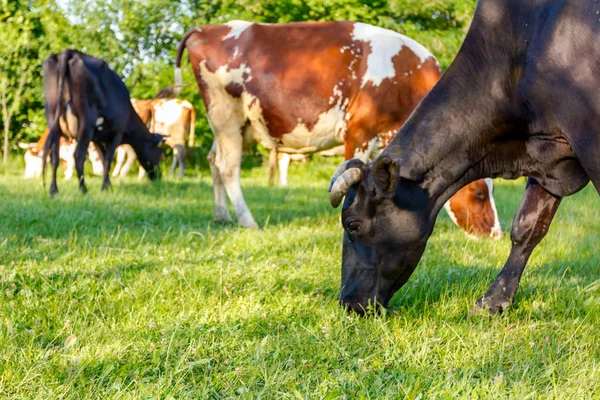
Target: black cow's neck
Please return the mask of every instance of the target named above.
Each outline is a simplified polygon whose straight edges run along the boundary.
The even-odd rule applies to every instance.
[[[152,140],[152,135],[149,131],[147,127],[132,107],[129,113],[129,119],[125,133],[124,141],[136,148],[136,146],[142,146],[144,142]]]
[[[446,201],[463,186],[479,178],[501,176],[512,178],[526,174],[532,166],[528,162],[526,143],[528,132],[528,112],[518,93],[518,85],[522,74],[528,34],[510,26],[513,22],[510,10],[503,9],[499,2],[484,0],[479,3],[473,24],[460,52],[454,62],[435,87],[426,97],[381,156],[388,156],[398,164],[401,182],[417,182],[427,195],[432,215],[436,215]],[[397,190],[403,190],[401,183]]]

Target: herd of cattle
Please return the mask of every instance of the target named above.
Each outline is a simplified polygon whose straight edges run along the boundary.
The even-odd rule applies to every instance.
[[[185,100],[174,99],[137,100],[132,98],[131,102],[135,111],[150,131],[159,133],[165,137],[165,143],[173,149],[173,163],[170,173],[174,172],[178,164],[180,168],[180,176],[184,174],[185,163],[187,152],[186,146],[193,147],[196,115],[194,108],[191,103]],[[42,173],[44,146],[50,130],[47,128],[37,143],[18,143],[19,147],[25,149],[25,179],[41,177]],[[67,180],[72,178],[75,168],[75,153],[76,143],[75,134],[60,136],[59,156],[64,168],[64,175]],[[127,175],[137,158],[136,153],[130,145],[122,144],[116,148],[116,163],[112,173],[112,177],[123,177]],[[94,142],[88,144],[88,157],[92,165],[94,175],[103,176],[104,172],[104,165],[100,151]],[[146,171],[140,167],[138,175],[140,179],[144,177]]]
[[[271,151],[270,164],[271,172],[278,165],[281,185],[287,184],[287,170],[291,159],[317,152],[341,150],[346,159],[358,157],[367,162],[383,149],[441,75],[439,64],[431,53],[413,40],[391,31],[365,24],[346,22],[264,25],[232,20],[226,24],[196,28],[187,33],[179,46],[176,64],[179,78],[182,53],[187,47],[215,139],[208,157],[213,178],[216,220],[232,222],[226,202],[229,195],[241,227],[258,228],[244,200],[240,183],[240,168],[243,151],[257,142]],[[193,146],[195,111],[189,102],[177,99],[132,100],[130,105],[128,92],[123,83],[104,61],[73,50],[66,50],[60,54],[49,57],[44,64],[45,99],[48,131],[37,144],[26,145],[26,177],[41,176],[47,157],[56,152],[65,165],[65,177],[72,177],[78,163],[83,164],[87,151],[95,174],[104,176],[104,188],[109,186],[109,171],[115,151],[117,160],[111,176],[126,176],[136,158],[141,159],[139,177],[148,169],[153,179],[162,140],[173,149],[173,173],[178,163],[183,176],[186,156],[186,145]],[[454,222],[471,235],[498,238],[502,236],[493,197],[493,182],[488,179],[470,183],[446,203],[446,209]],[[52,193],[56,193],[56,170],[58,163],[53,163]],[[82,190],[86,191],[82,169],[78,173]],[[314,42],[309,53],[304,46]],[[183,84],[179,80],[173,94]],[[107,100],[117,98],[119,105]]]
[[[241,21],[195,28],[186,33],[177,49],[175,84],[169,93],[176,97],[182,86],[181,60],[186,49],[215,139],[208,157],[213,181],[216,220],[232,222],[226,203],[229,197],[241,227],[258,227],[244,199],[240,182],[240,168],[243,151],[256,142],[271,151],[270,168],[279,162],[280,182],[287,182],[287,166],[291,158],[342,147],[346,161],[335,172],[329,190],[333,207],[342,204],[343,244],[341,302],[361,314],[370,305],[386,305],[394,293],[407,281],[420,259],[440,209],[445,207],[454,222],[470,234],[497,238],[502,236],[494,201],[491,177],[531,177],[511,232],[513,247],[506,265],[478,305],[501,313],[512,301],[529,256],[546,232],[562,197],[575,193],[591,180],[600,189],[599,136],[593,134],[600,111],[595,97],[600,85],[595,37],[587,32],[585,18],[591,6],[583,0],[540,2],[532,0],[480,0],[469,33],[453,64],[442,77],[436,57],[414,40],[385,29],[354,22],[258,24]],[[86,191],[82,167],[87,153],[100,164],[96,171],[104,176],[103,190],[110,185],[109,172],[115,150],[119,157],[113,176],[126,174],[135,157],[152,180],[165,143],[173,148],[175,164],[183,175],[187,144],[193,145],[195,113],[190,103],[176,99],[131,101],[125,85],[103,60],[70,49],[48,58],[44,64],[45,104],[49,130],[44,141],[28,148],[28,160],[40,153],[42,173],[49,155],[53,170],[51,194],[57,193],[56,170],[63,156],[70,176],[76,169],[81,190]],[[39,165],[27,174],[39,175]],[[124,153],[130,157],[123,166]]]

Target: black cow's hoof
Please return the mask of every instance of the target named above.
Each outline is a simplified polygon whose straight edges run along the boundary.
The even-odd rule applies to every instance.
[[[83,194],[87,194],[88,190],[86,186],[85,185],[81,185],[83,186],[79,186],[81,187],[79,188],[81,193]]]
[[[53,197],[57,195],[58,193],[58,189],[56,187],[52,187],[50,190],[50,193],[49,193],[51,197]]]
[[[511,300],[503,297],[486,297],[484,296],[477,300],[477,301],[470,313],[473,315],[477,315],[488,314],[492,316],[499,315],[506,311],[511,304]]]

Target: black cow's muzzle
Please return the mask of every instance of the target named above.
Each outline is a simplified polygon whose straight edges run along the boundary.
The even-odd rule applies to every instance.
[[[340,305],[348,311],[348,312],[352,312],[360,316],[364,316],[381,312],[385,307],[379,302],[375,298],[365,299],[360,299],[351,294],[345,296],[343,292],[340,297]]]

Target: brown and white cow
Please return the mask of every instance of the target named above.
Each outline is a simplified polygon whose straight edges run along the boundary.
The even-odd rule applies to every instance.
[[[176,63],[176,89],[182,86],[180,65],[183,52],[187,48],[190,60],[215,138],[209,158],[214,187],[216,220],[231,222],[226,202],[226,193],[232,201],[240,226],[258,228],[244,200],[240,184],[240,166],[243,146],[256,142],[273,151],[294,154],[306,154],[329,149],[341,144],[345,145],[345,158],[364,157],[386,146],[411,113],[440,77],[439,63],[430,52],[412,39],[392,31],[360,23],[345,22],[301,23],[266,25],[240,21],[232,21],[223,25],[202,26],[188,31],[179,45]],[[468,209],[453,214],[457,217],[467,214],[469,219],[465,224],[473,234],[497,237],[501,234],[488,185],[479,183],[485,192],[484,200],[474,207],[468,202],[459,205]],[[475,224],[470,223],[481,219],[489,223]]]
[[[19,142],[18,146],[26,151],[24,155],[25,168],[24,179],[30,179],[42,177],[43,151],[45,142],[49,133],[49,129],[47,127],[38,141],[34,143],[25,143]],[[76,143],[72,140],[65,138],[61,138],[60,143],[60,150],[59,154],[64,170],[64,177],[68,180],[72,178],[75,167],[74,157],[73,156]]]
[[[43,163],[44,145],[50,129],[47,127],[42,136],[36,143],[25,143],[19,142],[18,146],[26,151],[24,155],[25,167],[24,179],[30,179],[42,177]],[[67,180],[71,179],[75,170],[75,162],[74,155],[77,144],[75,140],[69,138],[61,137],[60,141],[59,156],[64,168],[64,178]],[[88,156],[93,168],[93,174],[100,176],[103,174],[103,168],[101,156],[93,143],[90,143],[88,150]]]
[[[173,174],[179,165],[180,176],[184,175],[187,152],[186,146],[193,147],[194,143],[195,124],[196,116],[195,110],[193,106],[189,101],[178,99],[158,99],[153,102],[154,116],[154,131],[166,136],[165,143],[173,149],[173,163],[169,173]]]

